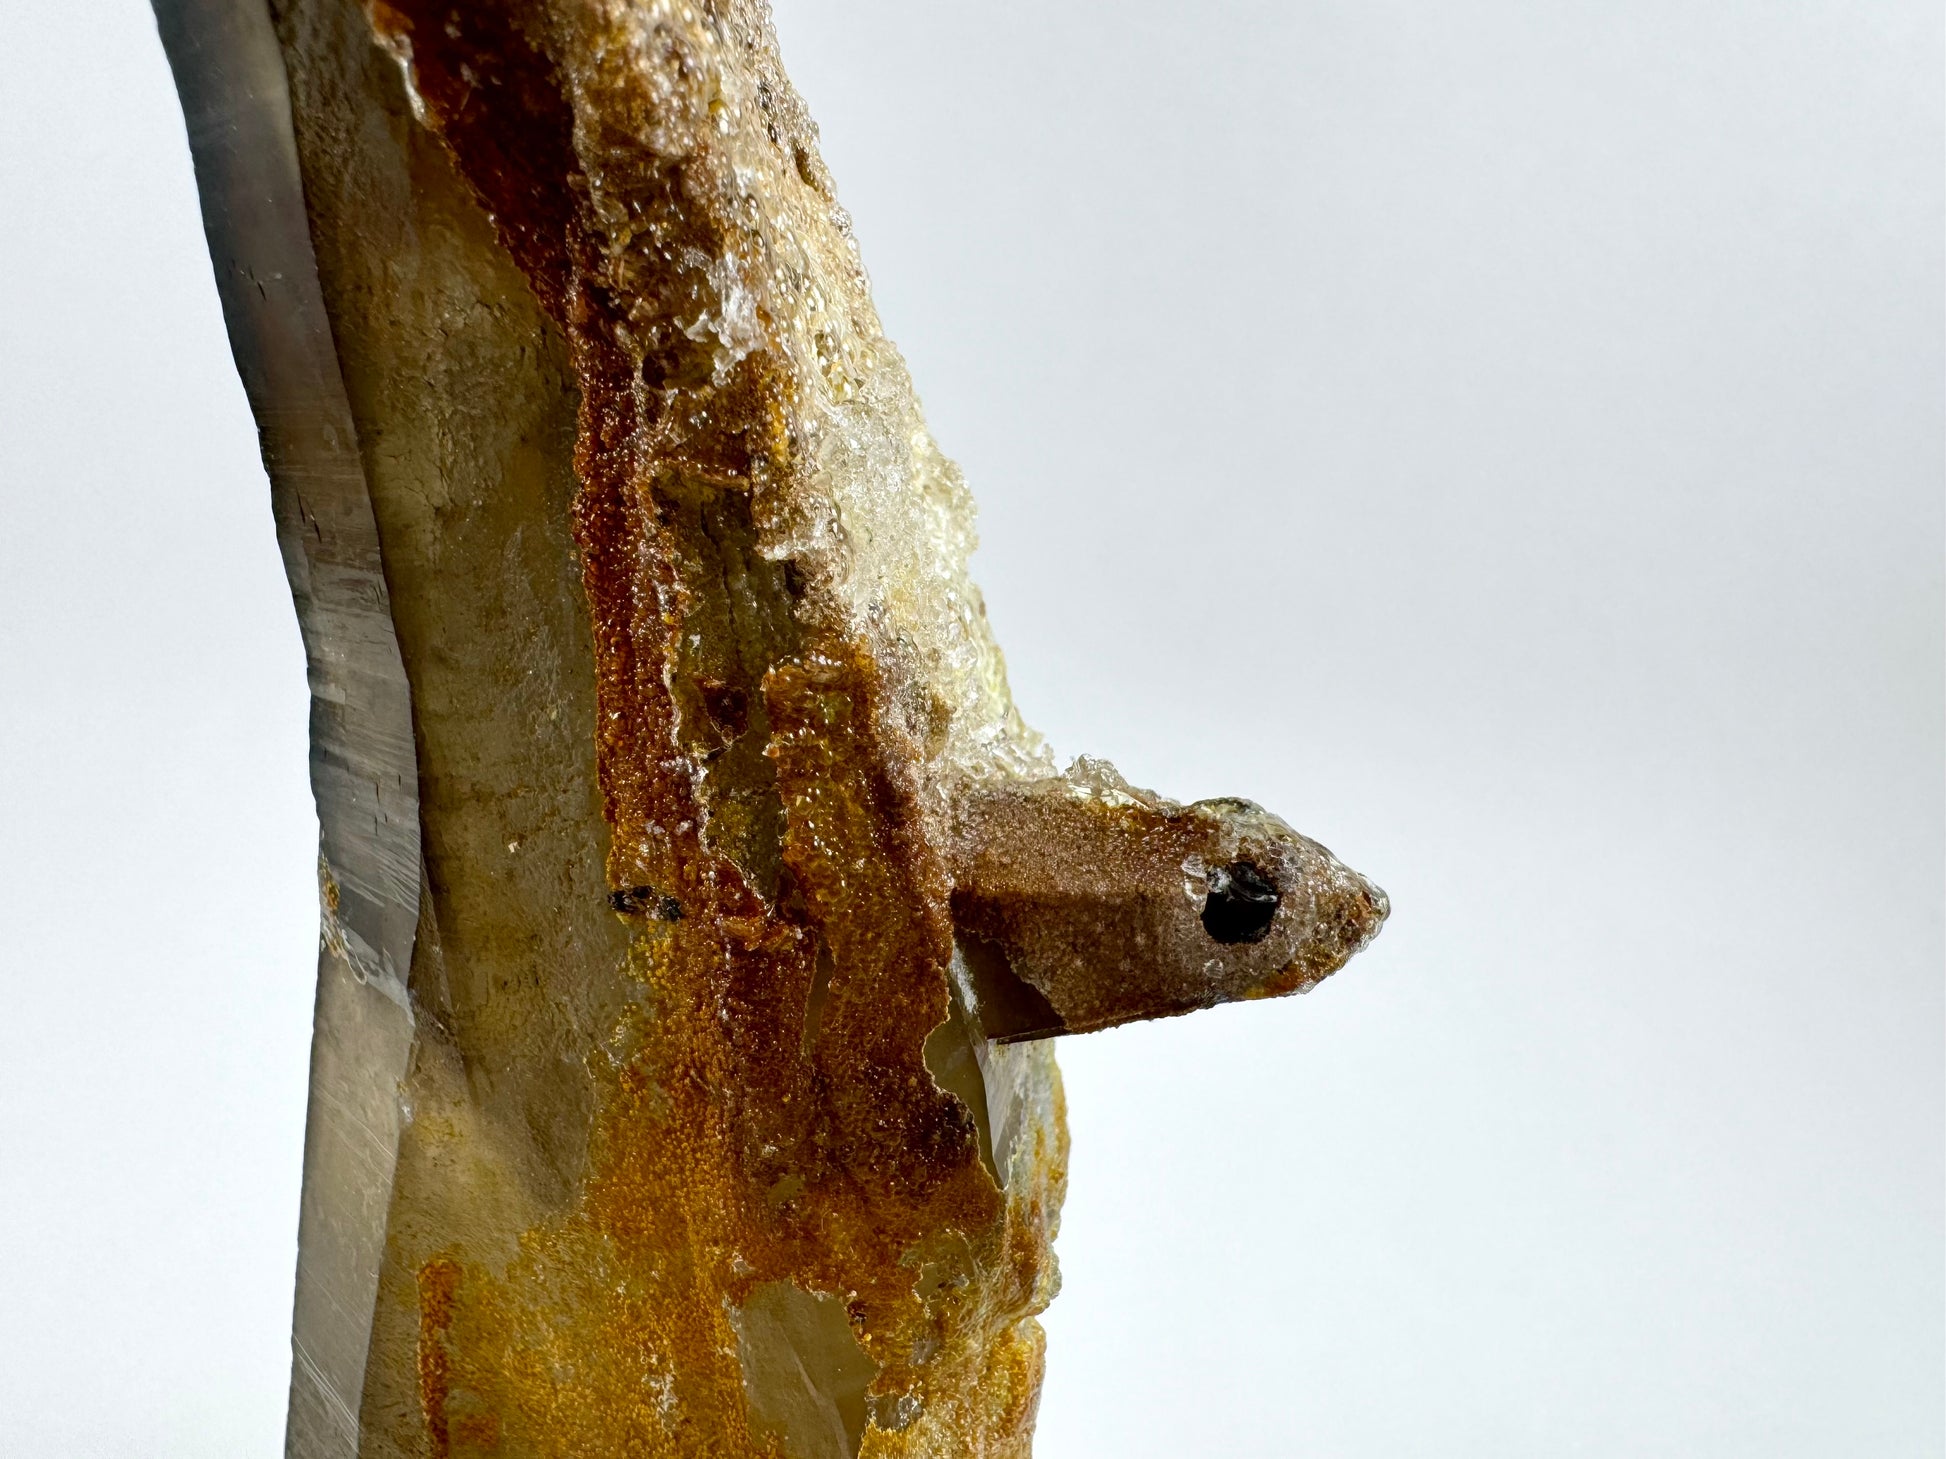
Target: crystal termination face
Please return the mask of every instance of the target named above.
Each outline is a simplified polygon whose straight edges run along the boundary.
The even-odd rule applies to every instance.
[[[1051,1037],[1315,987],[1374,936],[1388,909],[1381,892],[1249,800],[1175,804],[1084,758],[1062,771],[1016,713],[967,559],[975,541],[968,490],[929,436],[903,362],[880,328],[850,230],[760,4],[644,0],[156,0],[187,114],[226,318],[259,425],[313,675],[325,917],[301,1233],[288,1453],[297,1456],[997,1456],[1029,1453],[1068,1146]]]

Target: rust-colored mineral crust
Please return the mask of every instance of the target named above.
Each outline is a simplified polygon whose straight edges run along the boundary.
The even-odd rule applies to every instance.
[[[974,542],[966,487],[928,435],[902,361],[880,330],[849,229],[760,3],[599,0],[157,0],[184,95],[231,332],[259,419],[314,670],[327,917],[307,1158],[289,1450],[293,1456],[1002,1456],[1029,1452],[1067,1148],[1050,1036],[1311,988],[1367,942],[1386,914],[1382,894],[1249,801],[1172,804],[1083,759],[1062,774],[1015,712],[966,558]],[[365,746],[410,768],[371,811]]]

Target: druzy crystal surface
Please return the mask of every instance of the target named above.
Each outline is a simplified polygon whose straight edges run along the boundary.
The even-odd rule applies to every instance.
[[[1030,1445],[1067,1145],[1051,1037],[1314,987],[1376,933],[1383,894],[1251,801],[1174,804],[1085,759],[1062,771],[1016,712],[967,560],[975,541],[968,489],[929,435],[902,359],[880,329],[849,226],[760,4],[645,0],[157,0],[189,121],[218,281],[262,439],[312,673],[324,915],[295,1320],[291,1455],[1024,1456]]]

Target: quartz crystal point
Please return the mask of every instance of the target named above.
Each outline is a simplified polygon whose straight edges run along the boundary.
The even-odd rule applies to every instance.
[[[1017,715],[966,559],[973,542],[968,492],[928,434],[902,360],[881,332],[845,216],[756,0],[155,0],[187,115],[213,257],[236,355],[257,418],[311,669],[324,915],[301,1226],[288,1449],[292,1456],[1006,1456],[1029,1452],[1067,1146],[1050,1036],[1312,987],[1365,944],[1386,914],[1383,895],[1265,810],[1240,799],[1175,805],[1084,759],[1062,774]]]

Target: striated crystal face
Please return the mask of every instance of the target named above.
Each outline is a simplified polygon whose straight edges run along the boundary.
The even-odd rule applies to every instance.
[[[1067,1147],[1050,1036],[1314,987],[1366,943],[1387,913],[1382,893],[1248,800],[1174,804],[1085,759],[1062,773],[1015,711],[967,559],[975,541],[967,488],[930,438],[902,360],[880,329],[850,232],[761,6],[624,0],[289,1],[269,29],[187,3],[163,18],[189,109],[227,122],[202,133],[197,158],[239,360],[261,421],[319,694],[326,917],[300,1264],[290,1452],[300,1455],[1023,1455],[1029,1450]],[[369,746],[402,763],[395,816],[368,815],[338,765]],[[339,899],[386,865],[385,928]],[[377,667],[342,692],[331,674],[363,652]]]

